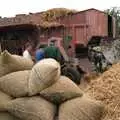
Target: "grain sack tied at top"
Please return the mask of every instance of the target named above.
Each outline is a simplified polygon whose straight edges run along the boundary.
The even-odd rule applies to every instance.
[[[22,120],[54,120],[56,109],[56,107],[51,103],[47,101],[40,97],[27,97],[29,98],[25,97],[27,98],[18,98],[7,104],[6,103],[6,108],[8,112],[9,112],[13,115],[21,119]]]
[[[81,97],[83,94],[83,93],[75,83],[67,77],[63,76],[60,77],[60,78],[56,83],[40,92],[41,95],[48,100],[56,104],[59,104],[67,100],[77,97]]]
[[[30,71],[31,70],[27,70],[23,71],[20,71],[11,73],[6,75],[2,77],[0,77],[0,90],[13,97],[19,97],[26,96],[28,93],[28,82]]]
[[[60,65],[56,60],[52,59],[46,59],[42,60],[35,65],[32,69],[29,80],[29,93],[30,97],[32,95],[34,95],[38,93],[44,89],[50,86],[56,82],[60,77],[60,73],[61,73],[60,69]]]
[[[59,109],[59,115],[58,120],[101,120],[101,119],[103,112],[104,108],[102,104],[100,102],[93,100],[91,100],[91,99],[84,96],[82,97],[73,99],[63,103],[63,105],[62,103]]]
[[[1,52],[0,61],[0,77],[12,72],[20,71],[24,70],[28,70],[32,69],[33,66],[33,62],[31,60],[23,58],[22,56],[15,55],[11,55],[9,52],[5,51],[2,53]]]

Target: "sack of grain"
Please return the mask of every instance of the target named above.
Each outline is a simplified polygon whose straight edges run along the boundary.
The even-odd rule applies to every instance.
[[[0,77],[0,90],[9,95],[13,97],[19,97],[26,96],[28,93],[28,83],[29,75],[31,71],[30,70],[26,70],[24,71],[20,71],[11,73],[6,75],[2,77]]]
[[[0,91],[0,111],[5,111],[5,109],[4,105],[8,103],[8,102],[12,100],[12,97],[11,97],[4,93]],[[0,118],[0,120],[1,120],[1,119]]]
[[[56,107],[51,103],[38,96],[37,98],[37,96],[35,97],[18,98],[14,100],[13,101],[8,103],[6,106],[7,111],[11,113],[13,115],[21,119],[22,120],[54,120],[56,109]]]
[[[2,54],[1,52],[0,61],[0,77],[12,72],[20,71],[24,70],[28,70],[32,69],[33,65],[33,62],[31,60],[23,58],[23,57],[15,55],[12,55],[6,51],[5,50]]]
[[[7,112],[0,112],[0,120],[20,120],[20,119],[13,116],[9,113]]]
[[[77,97],[81,97],[83,93],[75,83],[67,77],[63,76],[60,77],[60,78],[56,83],[40,92],[41,95],[48,100],[56,104],[60,104],[60,103],[73,98]]]
[[[82,97],[73,99],[62,104],[59,109],[59,115],[58,120],[101,120],[101,119],[103,112],[104,108],[102,104],[100,102],[92,100],[91,99],[84,96]]]
[[[52,85],[53,84],[59,79],[61,71],[60,73],[60,66],[58,62],[56,60],[52,59],[44,59],[42,60],[35,65],[32,69],[29,79],[29,93],[30,97],[32,95],[36,95],[34,94],[40,93],[40,91]]]

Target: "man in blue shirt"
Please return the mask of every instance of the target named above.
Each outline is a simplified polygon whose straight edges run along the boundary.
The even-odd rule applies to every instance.
[[[38,50],[36,52],[35,57],[37,62],[43,59],[44,59],[44,51],[42,47],[40,46]]]

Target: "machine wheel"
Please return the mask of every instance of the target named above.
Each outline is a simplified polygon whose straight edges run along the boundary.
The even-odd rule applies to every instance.
[[[62,70],[62,74],[68,77],[74,82],[77,84],[80,84],[81,75],[77,69],[69,67],[70,68],[67,67]]]

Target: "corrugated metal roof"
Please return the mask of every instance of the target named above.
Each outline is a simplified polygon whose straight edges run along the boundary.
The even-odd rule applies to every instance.
[[[19,16],[11,18],[4,18],[0,19],[0,28],[4,28],[2,27],[6,28],[4,27],[18,26],[28,25],[39,26],[44,28],[49,27],[56,27],[63,26],[63,25],[55,21],[49,22],[43,21],[40,17],[36,19],[33,17],[33,18],[30,16],[25,16],[19,15]]]
[[[105,12],[94,8],[90,8],[85,10],[83,10],[75,13],[73,14],[78,14],[84,12],[95,10],[96,11],[106,14]]]

